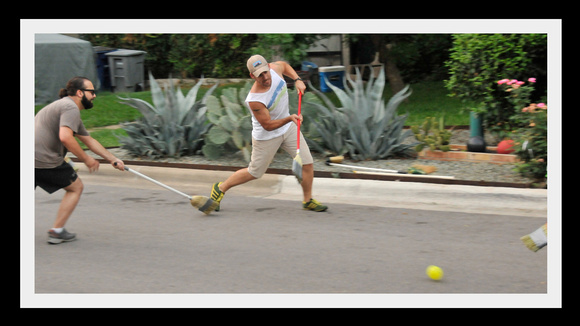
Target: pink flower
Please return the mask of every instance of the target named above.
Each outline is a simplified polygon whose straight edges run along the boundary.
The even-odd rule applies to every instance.
[[[503,79],[496,82],[498,83],[496,84],[500,85],[508,82],[510,80],[506,79]]]
[[[530,78],[529,77],[528,82],[535,83],[536,82],[536,78],[532,78],[534,77]]]
[[[546,104],[544,103],[539,103],[538,102],[537,107],[541,108],[545,108],[546,106]]]
[[[511,85],[517,82],[519,82],[515,79],[511,79],[513,80],[509,80],[507,83],[507,85]]]
[[[517,81],[516,84],[521,86],[522,85],[526,83],[522,81],[521,81]]]

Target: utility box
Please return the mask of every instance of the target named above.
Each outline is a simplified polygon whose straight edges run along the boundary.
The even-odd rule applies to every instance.
[[[343,79],[345,72],[345,66],[327,66],[325,67],[320,67],[318,68],[320,79],[320,88],[322,92],[328,92],[332,89],[328,86],[327,81],[332,84],[332,85],[344,90]]]
[[[114,92],[134,92],[144,90],[144,69],[145,51],[120,49],[116,51],[105,53],[108,59],[110,73],[111,85]]]

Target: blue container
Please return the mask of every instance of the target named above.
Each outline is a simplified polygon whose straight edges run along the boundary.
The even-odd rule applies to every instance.
[[[320,84],[320,88],[322,92],[330,92],[332,89],[328,86],[327,81],[331,84],[341,89],[344,89],[343,80],[345,72],[345,66],[328,66],[326,67],[319,67]]]
[[[318,68],[318,67],[315,63],[307,61],[302,61],[302,63],[301,70],[304,71],[314,70]]]
[[[100,82],[100,90],[112,90],[108,60],[106,53],[116,51],[119,49],[97,46],[93,48],[97,56],[97,68],[98,78]]]

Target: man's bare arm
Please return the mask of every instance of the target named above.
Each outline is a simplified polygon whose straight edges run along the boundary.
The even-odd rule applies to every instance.
[[[250,109],[253,111],[254,116],[262,126],[265,130],[270,131],[277,129],[285,125],[290,122],[297,123],[298,120],[302,121],[302,116],[299,117],[298,115],[294,114],[291,115],[282,119],[272,120],[270,114],[268,110],[262,103],[258,102],[249,102]]]

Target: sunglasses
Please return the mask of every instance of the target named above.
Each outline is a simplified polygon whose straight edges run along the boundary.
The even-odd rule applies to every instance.
[[[79,89],[82,91],[87,91],[91,92],[92,95],[95,95],[95,90],[93,89]]]

